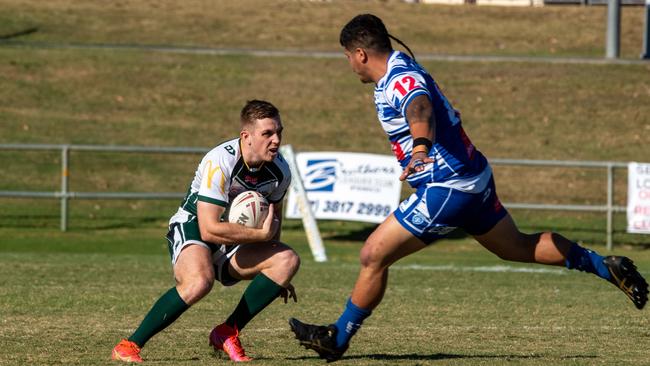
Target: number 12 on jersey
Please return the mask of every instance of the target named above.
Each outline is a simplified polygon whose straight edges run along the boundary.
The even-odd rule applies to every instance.
[[[407,75],[396,81],[392,89],[398,92],[402,95],[402,97],[412,90],[415,89],[416,85],[416,79],[411,76]]]

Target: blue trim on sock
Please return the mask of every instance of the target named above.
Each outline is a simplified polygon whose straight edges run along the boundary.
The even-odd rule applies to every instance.
[[[371,315],[371,311],[366,309],[361,308],[352,303],[351,298],[349,298],[346,304],[346,308],[334,325],[337,329],[336,343],[336,347],[340,349],[346,346],[357,331],[361,326],[364,320]]]
[[[568,269],[575,269],[594,274],[606,280],[611,280],[611,275],[608,269],[604,264],[604,257],[593,251],[582,247],[576,243],[573,243],[566,258],[565,264]]]

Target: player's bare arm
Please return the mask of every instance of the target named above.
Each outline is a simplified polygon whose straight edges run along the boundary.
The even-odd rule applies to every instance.
[[[431,143],[435,140],[435,119],[433,113],[433,107],[426,95],[419,95],[410,102],[406,109],[406,116],[414,143],[411,159],[408,165],[404,170],[400,178],[402,181],[406,179],[408,175],[424,169],[424,165],[434,161],[428,157],[430,145],[416,145],[416,141],[423,141],[422,138]]]
[[[276,209],[274,204],[270,204],[268,214],[261,228],[249,228],[242,225],[219,221],[225,211],[224,207],[210,203],[199,201],[197,204],[197,214],[202,241],[217,243],[228,245],[261,242],[267,242],[275,239],[279,234],[279,222]]]
[[[280,241],[281,233],[282,229],[282,216],[283,202],[281,201],[277,203],[273,203],[271,207],[270,205],[269,213],[273,212],[274,214],[275,221],[277,221],[278,228],[275,233],[275,234],[271,240],[274,241]]]

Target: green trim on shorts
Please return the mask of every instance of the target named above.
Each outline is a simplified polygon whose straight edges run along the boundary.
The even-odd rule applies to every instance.
[[[204,196],[200,195],[198,195],[198,201],[200,201],[215,204],[224,207],[225,207],[229,204],[227,202]]]
[[[174,253],[186,242],[191,241],[205,244],[211,251],[213,253],[219,249],[219,245],[203,241],[201,237],[200,231],[198,223],[195,219],[182,223],[174,223],[170,226],[170,230],[166,236],[170,258],[174,258]],[[175,237],[175,230],[177,230],[180,237]]]

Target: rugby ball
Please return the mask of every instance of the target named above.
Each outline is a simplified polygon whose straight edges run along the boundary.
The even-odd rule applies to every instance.
[[[245,191],[236,196],[232,201],[229,209],[228,220],[230,223],[234,223],[253,228],[260,228],[268,213],[269,206],[268,202],[260,193],[253,191]]]

